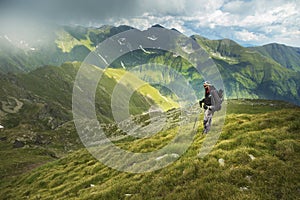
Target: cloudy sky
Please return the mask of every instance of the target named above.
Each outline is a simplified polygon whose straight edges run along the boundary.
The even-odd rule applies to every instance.
[[[187,35],[198,34],[211,39],[229,38],[234,40],[243,45],[259,45],[274,42],[300,47],[300,0],[0,0],[0,21],[6,23],[17,26],[34,21],[45,23],[47,22],[63,24],[77,24],[89,26],[100,26],[105,24],[116,25],[126,24],[141,29],[145,29],[155,24],[160,24],[168,28],[175,28]]]

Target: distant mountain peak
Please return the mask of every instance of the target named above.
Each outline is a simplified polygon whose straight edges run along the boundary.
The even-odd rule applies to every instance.
[[[182,33],[180,31],[175,28],[171,28],[171,29],[165,27],[159,24],[156,24],[150,27],[151,28],[159,28],[166,29],[178,32],[178,33]]]
[[[181,33],[180,31],[175,28],[170,29],[173,31],[175,31]]]
[[[230,39],[226,38],[218,40],[221,44],[226,45],[233,46],[234,45],[241,46],[241,45],[234,41]]]
[[[190,37],[195,40],[198,39],[205,40],[209,40],[209,39],[200,35],[191,35]]]
[[[150,27],[159,28],[166,28],[164,27],[163,26],[159,24],[156,24]]]
[[[129,29],[127,30],[132,29],[136,29],[134,27],[126,25],[120,25],[116,28],[125,29]]]
[[[271,43],[263,45],[263,47],[269,46],[280,47],[278,46],[284,47],[288,47],[288,46],[284,44],[274,43]]]

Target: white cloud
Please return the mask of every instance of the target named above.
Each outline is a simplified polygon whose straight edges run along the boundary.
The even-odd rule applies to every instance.
[[[298,9],[300,6],[300,1],[294,0],[275,0],[271,1],[265,0],[236,0],[232,1],[224,0],[211,1],[203,0],[194,1],[190,0],[177,0],[165,1],[155,0],[151,1],[147,0],[139,0],[139,9],[144,10],[144,14],[142,15],[117,21],[116,24],[127,24],[144,30],[157,23],[169,28],[174,28],[188,35],[195,34],[199,34],[209,38],[229,38],[244,43],[262,44],[268,42],[274,42],[285,43],[289,45],[293,45],[300,46],[299,34],[300,26],[300,16]]]
[[[144,30],[147,29],[153,25],[158,24],[160,24],[167,28],[174,28],[183,33],[186,33],[187,28],[184,25],[184,21],[182,20],[178,20],[178,18],[173,16],[168,15],[166,16],[157,16],[151,15],[148,13],[146,13],[140,17],[127,19],[122,19],[118,21],[117,21],[113,24],[117,26],[122,25],[124,25],[133,26],[134,23],[134,26],[134,27],[140,29],[140,30]]]
[[[289,45],[293,45],[300,46],[299,34],[300,24],[300,14],[296,11],[299,4],[295,1],[290,1],[276,0],[271,3],[265,0],[240,1],[232,1],[226,2],[222,0],[218,1],[208,1],[212,3],[205,4],[206,1],[200,0],[193,3],[186,3],[192,1],[175,0],[170,3],[177,4],[169,7],[164,3],[159,3],[160,1],[156,0],[159,8],[164,14],[159,13],[156,11],[146,12],[142,15],[115,21],[115,25],[125,24],[136,27],[143,30],[148,28],[153,25],[158,23],[168,28],[174,28],[188,35],[195,34],[199,34],[209,38],[229,38],[244,43],[262,44],[268,42],[274,42],[285,43]],[[194,8],[190,8],[193,4]],[[172,13],[172,9],[176,10]]]
[[[265,35],[257,33],[251,32],[248,31],[244,29],[244,30],[236,32],[235,35],[238,40],[249,42],[250,41],[260,41],[265,40],[268,38]]]
[[[249,11],[249,7],[250,3],[248,3],[241,1],[237,0],[239,1],[231,1],[225,4],[224,4],[223,9],[226,13],[227,12],[234,14],[241,14]],[[243,8],[245,9],[240,9]]]
[[[274,23],[281,24],[290,17],[292,17],[298,14],[297,9],[295,5],[296,4],[293,4],[289,3],[284,5],[278,6],[274,6],[264,10],[260,10],[263,12],[258,12],[258,11],[253,15],[249,15],[244,18],[238,25],[243,26],[252,26],[257,27],[259,26],[270,25]]]
[[[184,7],[186,10],[190,5],[195,7],[190,8],[190,12],[183,13],[182,15],[173,15],[172,22],[174,22],[169,25],[178,23],[185,30],[184,33],[191,33],[195,32],[200,34],[204,32],[206,37],[217,37],[227,37],[242,42],[252,42],[255,44],[270,42],[278,42],[285,43],[289,45],[293,45],[300,46],[299,36],[300,22],[300,15],[298,11],[300,5],[300,1],[294,0],[276,0],[272,1],[264,0],[258,0],[244,1],[240,0],[234,1],[205,1],[201,0]],[[167,24],[162,20],[157,20],[158,23]],[[150,15],[155,15],[155,13],[150,13]]]

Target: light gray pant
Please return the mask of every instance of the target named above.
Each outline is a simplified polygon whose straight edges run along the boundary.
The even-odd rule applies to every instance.
[[[203,132],[204,134],[208,133],[211,127],[212,119],[213,115],[213,111],[208,109],[206,109],[204,113],[204,118],[203,122],[204,128]]]

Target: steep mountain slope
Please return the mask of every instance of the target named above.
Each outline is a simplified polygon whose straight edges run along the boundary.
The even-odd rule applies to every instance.
[[[107,167],[96,160],[84,149],[79,150],[59,160],[47,164],[3,186],[0,193],[3,198],[7,198],[76,199],[196,199],[296,199],[299,194],[299,154],[300,150],[299,135],[299,122],[300,112],[299,107],[291,106],[281,102],[254,100],[250,101],[228,101],[228,113],[225,126],[222,134],[211,153],[202,159],[198,158],[197,155],[205,136],[201,135],[199,129],[192,145],[186,153],[175,162],[169,166],[154,172],[135,174],[117,171]],[[160,144],[165,143],[176,133],[176,129],[172,129],[167,132],[168,137],[163,133],[145,139],[141,139],[136,142],[131,140],[125,140],[117,142],[121,147],[138,152],[151,151],[160,148]]]
[[[13,79],[12,80],[16,86],[12,86],[7,83],[9,86],[5,87],[17,87],[14,89],[8,90],[4,87],[2,88],[1,99],[10,96],[18,98],[22,98],[22,96],[17,96],[15,91],[22,90],[27,95],[31,94],[41,101],[58,104],[63,108],[67,110],[71,110],[73,86],[77,72],[81,63],[77,62],[66,63],[59,67],[51,66],[43,67],[26,74],[21,74],[16,76],[12,75],[5,80]],[[96,93],[96,103],[97,105],[99,100],[99,108],[103,109],[110,101],[111,95],[115,85],[119,83],[117,77],[122,77],[125,71],[121,69],[107,69],[99,84],[102,87],[98,87]],[[142,91],[144,91],[144,95],[149,97],[144,97],[137,93],[133,94],[132,109],[138,109],[136,110],[132,110],[133,113],[142,113],[152,104],[166,101],[161,95],[157,94],[154,95],[157,91],[148,84],[145,85]],[[105,112],[105,117],[99,110],[100,114],[104,118],[112,118],[111,114]],[[169,105],[165,105],[164,109],[167,110],[173,107],[171,100]],[[138,79],[131,76],[132,86]],[[133,100],[136,98],[140,98],[142,100]]]
[[[251,47],[249,48],[259,52],[263,55],[265,56],[273,59],[280,64],[285,67],[299,72],[300,70],[300,48],[290,47],[285,45],[274,43],[270,44],[269,44],[257,47]]]

